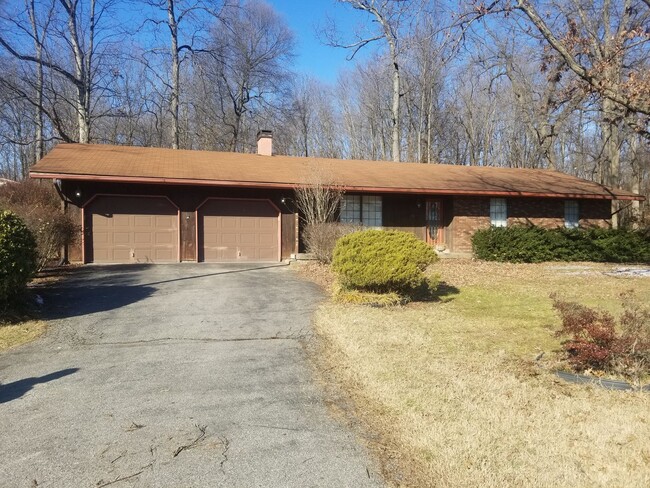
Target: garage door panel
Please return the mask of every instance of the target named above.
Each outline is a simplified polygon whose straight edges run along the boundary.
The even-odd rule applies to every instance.
[[[261,246],[268,247],[273,246],[277,244],[277,237],[276,235],[268,234],[259,234],[259,245]]]
[[[92,252],[91,261],[102,263],[159,262],[176,262],[178,258],[178,210],[164,197],[139,197],[99,196],[85,210],[90,213]]]
[[[132,215],[133,223],[128,225],[132,225],[137,228],[150,229],[156,226],[151,216],[143,215]]]
[[[259,253],[259,260],[264,261],[270,261],[277,260],[277,254],[275,254],[269,251],[265,251],[264,249],[261,249]]]
[[[171,250],[167,249],[154,248],[153,252],[155,253],[155,259],[159,262],[172,261],[176,260],[176,257],[172,254]]]
[[[175,228],[177,223],[177,216],[154,216],[154,221],[153,225],[158,228]]]
[[[260,261],[277,261],[279,253],[279,240],[278,211],[270,202],[263,200],[226,200],[215,199],[204,203],[199,212],[200,216],[199,237],[203,261],[237,261],[241,260]]]
[[[127,245],[131,242],[131,237],[130,233],[126,232],[112,232],[112,245]],[[110,245],[111,243],[111,234],[106,233],[106,239],[105,244]]]
[[[255,246],[258,240],[258,236],[257,234],[247,233],[244,233],[240,234],[240,244],[242,247],[249,246]]]
[[[276,222],[272,222],[266,219],[265,220],[261,220],[259,223],[259,229],[273,232],[276,230],[277,224]]]
[[[238,259],[238,253],[236,249],[232,248],[221,248],[217,254],[217,261],[233,261]]]
[[[213,220],[216,226],[222,229],[228,229],[237,230],[239,222],[237,217],[219,217]]]
[[[219,235],[219,234],[215,235],[217,243],[222,246],[226,247],[231,246],[237,246],[239,243],[239,234],[231,233],[224,233]]]
[[[95,262],[108,262],[109,256],[109,255],[106,249],[96,249],[98,250],[94,251],[94,256]]]
[[[259,227],[258,222],[258,218],[252,217],[243,217],[241,218],[240,219],[240,227],[242,230],[255,229]]]
[[[113,214],[109,215],[111,216],[102,216],[106,226],[111,227],[127,227],[127,228],[131,226],[131,215]]]
[[[109,242],[109,237],[108,233],[96,231],[93,235],[93,240],[98,243],[104,245],[108,244]]]
[[[154,240],[154,237],[150,231],[146,232],[135,232],[134,235],[134,240],[135,244],[144,244],[151,245],[153,240]]]
[[[130,261],[131,257],[131,253],[129,249],[122,248],[122,249],[118,248],[114,248],[112,253],[107,253],[105,258],[105,262],[111,262],[126,263]]]
[[[175,236],[171,233],[167,232],[156,232],[154,235],[155,239],[154,243],[157,245],[173,245],[173,240]]]

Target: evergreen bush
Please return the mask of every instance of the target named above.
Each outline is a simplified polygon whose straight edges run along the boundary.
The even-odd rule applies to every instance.
[[[35,237],[20,218],[11,212],[3,210],[0,214],[0,312],[5,312],[11,304],[23,291],[37,269],[38,258]]]
[[[583,230],[558,228],[548,229],[532,226],[515,226],[503,228],[494,227],[477,231],[472,238],[473,254],[480,259],[492,261],[519,262],[532,263],[550,261],[581,261],[627,263],[650,263],[650,236],[647,232],[616,229],[604,229],[596,228]]]
[[[397,231],[366,230],[346,235],[338,240],[334,250],[332,265],[339,278],[339,282],[344,288],[379,293],[397,293],[401,295],[413,295],[424,287],[431,288],[436,283],[427,280],[424,271],[428,266],[438,260],[438,256],[430,246],[410,233]]]

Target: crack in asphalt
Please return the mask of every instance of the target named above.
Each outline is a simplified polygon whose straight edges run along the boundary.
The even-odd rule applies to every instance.
[[[220,462],[219,467],[221,473],[225,475],[225,470],[224,465],[229,459],[227,455],[230,445],[230,441],[225,437],[219,440],[221,440],[223,447],[223,449],[221,453],[222,459]]]

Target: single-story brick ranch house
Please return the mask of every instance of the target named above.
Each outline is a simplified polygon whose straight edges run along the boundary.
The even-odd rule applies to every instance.
[[[325,159],[272,155],[271,133],[260,131],[257,154],[248,154],[86,144],[60,144],[30,170],[31,178],[53,179],[68,212],[77,214],[82,225],[82,240],[68,252],[71,261],[102,263],[205,261],[280,261],[299,251],[301,224],[294,202],[294,188],[314,182],[314,173],[324,174],[345,191],[340,212],[340,221],[409,231],[443,251],[471,252],[471,234],[480,228],[526,223],[544,226],[610,226],[612,200],[642,200],[641,196],[557,172],[542,170]]]

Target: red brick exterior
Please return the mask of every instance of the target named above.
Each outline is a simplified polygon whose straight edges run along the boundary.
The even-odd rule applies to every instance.
[[[477,230],[490,227],[490,198],[484,197],[454,197],[451,210],[453,214],[449,233],[451,238],[448,247],[452,252],[459,252],[468,253],[472,251],[471,244],[471,237]],[[564,227],[564,200],[553,198],[507,198],[508,216],[508,225],[534,225],[547,228]],[[609,227],[611,223],[611,200],[582,199],[578,200],[579,204],[580,227]]]
[[[471,238],[476,230],[489,227],[490,223],[489,212],[489,199],[480,197],[455,197],[450,209],[453,216],[450,227],[451,242],[447,243],[450,251],[467,253],[472,251],[471,242]]]

